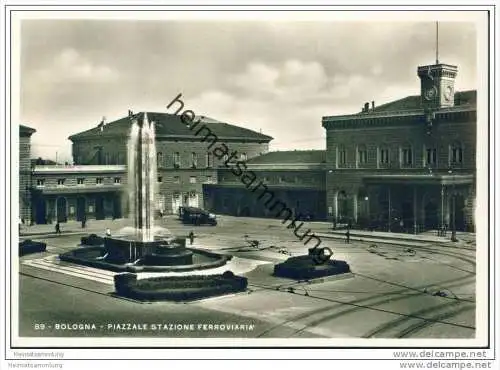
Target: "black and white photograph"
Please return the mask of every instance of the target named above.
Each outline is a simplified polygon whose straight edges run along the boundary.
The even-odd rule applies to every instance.
[[[417,348],[383,355],[399,360],[426,357],[468,360],[472,369],[485,368],[494,325],[492,308],[494,243],[490,210],[493,206],[492,139],[491,9],[361,9],[357,10],[265,9],[105,8],[76,7],[6,9],[6,105],[5,214],[5,252],[6,346],[17,351],[12,360],[27,360],[30,347],[54,354],[45,359],[57,363],[57,350],[112,348],[221,349],[271,349],[306,349]],[[470,348],[463,355],[450,354],[441,348]],[[350,352],[349,357],[378,356]],[[434,348],[431,356],[421,349]]]

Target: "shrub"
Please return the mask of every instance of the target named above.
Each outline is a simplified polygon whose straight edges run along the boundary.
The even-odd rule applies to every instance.
[[[81,238],[81,244],[84,245],[88,245],[92,246],[103,245],[104,243],[104,239],[95,234],[91,234],[89,235]]]
[[[42,252],[46,251],[46,243],[34,241],[29,239],[23,241],[19,243],[19,256],[23,256],[27,254],[34,253]]]
[[[121,273],[123,274],[118,274],[114,276],[114,282],[115,288],[118,294],[122,295],[126,295],[129,290],[133,284],[137,283],[137,276],[136,274],[128,273]]]
[[[123,285],[117,285],[115,280],[115,285],[117,289],[117,293],[128,297],[144,301],[165,300],[182,301],[199,299],[219,295],[242,291],[247,288],[248,283],[247,278],[235,276],[232,272],[228,271],[221,275],[190,276],[176,277],[161,277],[146,279],[134,280],[123,277],[124,281]]]
[[[235,276],[233,272],[228,270],[229,271],[225,271],[222,275],[222,278],[226,278],[225,279],[229,278],[233,278]]]

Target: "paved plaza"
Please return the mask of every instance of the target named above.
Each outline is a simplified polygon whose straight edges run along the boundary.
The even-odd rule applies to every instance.
[[[345,260],[350,264],[352,273],[308,282],[301,282],[272,276],[273,266],[289,257],[307,253],[307,247],[280,220],[227,217],[221,215],[218,226],[191,227],[181,224],[173,215],[157,221],[176,235],[185,236],[192,230],[195,234],[194,246],[233,255],[233,260],[225,268],[248,278],[249,286],[246,292],[187,303],[141,303],[114,296],[113,272],[65,263],[58,260],[57,254],[77,248],[81,237],[90,233],[102,235],[108,226],[114,233],[126,225],[126,220],[89,221],[85,230],[77,223],[62,224],[62,235],[55,235],[53,225],[22,226],[21,237],[47,242],[47,251],[19,258],[20,302],[19,333],[21,337],[103,337],[124,336],[165,337],[304,338],[473,338],[475,334],[475,243],[473,234],[459,234],[457,244],[431,233],[416,236],[352,231],[351,243],[345,243],[342,230],[332,231],[330,223],[310,222],[305,225],[322,238],[322,246],[332,248],[335,259]],[[148,324],[148,330],[131,327],[127,331],[123,325]],[[259,240],[259,247],[250,247],[245,239]],[[152,330],[150,325],[163,326],[162,330]]]

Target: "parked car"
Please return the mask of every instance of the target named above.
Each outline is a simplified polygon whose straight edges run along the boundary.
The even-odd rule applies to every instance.
[[[104,238],[101,237],[95,234],[90,234],[89,236],[83,237],[81,239],[81,243],[82,245],[95,246],[103,245],[104,243]]]
[[[24,240],[20,242],[19,243],[19,256],[23,256],[27,254],[34,253],[42,252],[46,251],[46,243],[31,240],[27,239],[29,240]]]
[[[179,207],[179,217],[181,221],[185,224],[189,224],[198,225],[206,224],[214,226],[217,225],[216,215],[205,210],[199,208],[193,207]]]

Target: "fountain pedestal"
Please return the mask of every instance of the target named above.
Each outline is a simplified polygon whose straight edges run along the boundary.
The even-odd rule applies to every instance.
[[[193,252],[185,248],[185,238],[179,238],[170,240],[141,241],[123,237],[124,238],[116,237],[114,238],[105,238],[104,243],[104,247],[106,251],[106,262],[118,264],[133,263],[139,261],[144,264],[149,265],[164,266],[185,265],[189,265],[193,263]]]

